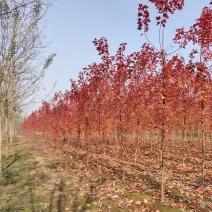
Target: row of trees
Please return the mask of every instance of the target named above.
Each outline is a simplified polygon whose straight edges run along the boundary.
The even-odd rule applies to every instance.
[[[184,1],[163,1],[151,0],[160,14],[155,18],[160,28],[160,50],[149,44],[143,44],[140,51],[125,56],[126,43],[121,43],[115,55],[111,56],[109,52],[109,47],[106,39],[102,38],[93,42],[102,60],[99,64],[93,63],[79,73],[78,81],[71,80],[71,89],[64,94],[60,92],[56,93],[53,99],[48,102],[44,102],[41,108],[26,118],[22,124],[22,132],[29,135],[41,135],[47,145],[51,145],[64,150],[64,146],[68,145],[78,149],[83,149],[89,152],[90,148],[98,152],[114,157],[114,151],[117,147],[115,158],[123,160],[137,161],[138,155],[142,154],[139,148],[141,138],[148,137],[148,142],[160,141],[161,196],[161,200],[164,200],[164,177],[165,173],[164,152],[168,140],[180,139],[184,141],[191,141],[197,139],[201,140],[202,156],[202,184],[204,184],[205,166],[205,140],[211,140],[212,120],[212,101],[211,48],[211,37],[212,11],[210,7],[203,8],[200,18],[186,31],[182,28],[177,30],[173,41],[181,48],[186,48],[190,41],[199,48],[189,53],[189,61],[179,55],[166,51],[164,45],[164,30],[170,14],[183,9]],[[150,15],[147,5],[139,4],[138,15],[138,29],[147,33],[149,29]],[[127,155],[125,153],[132,153],[134,157]]]
[[[9,154],[9,143],[12,143],[12,137],[19,131],[20,133],[21,111],[26,101],[38,88],[40,81],[44,74],[45,70],[52,59],[54,55],[51,55],[46,61],[43,68],[39,63],[41,51],[45,48],[43,33],[43,29],[41,25],[42,20],[47,11],[48,8],[51,2],[38,0],[25,0],[21,1],[7,0],[1,0],[0,3],[0,163],[1,165],[2,140],[4,140],[6,144],[6,158]],[[2,170],[0,164],[0,172]]]
[[[47,132],[56,138],[61,135],[61,130],[67,138],[73,132],[80,138],[82,134],[93,134],[97,133],[102,138],[115,133],[119,139],[124,132],[128,134],[135,133],[138,126],[145,132],[157,133],[161,126],[163,111],[164,107],[166,111],[167,133],[175,132],[184,139],[191,134],[200,135],[202,116],[204,116],[205,133],[210,136],[211,128],[211,75],[203,62],[192,62],[186,63],[182,57],[174,56],[166,63],[166,77],[169,79],[165,79],[166,87],[165,92],[163,89],[163,74],[158,69],[157,53],[150,46],[145,44],[140,52],[134,53],[128,56],[124,56],[123,52],[126,44],[122,44],[114,57],[103,53],[103,62],[99,64],[94,63],[86,68],[80,74],[78,81],[71,80],[71,90],[64,93],[56,93],[53,99],[49,102],[44,102],[42,107],[25,119],[22,126],[27,126],[28,130],[34,130],[35,125],[38,132]],[[99,40],[95,40],[96,45],[100,44],[102,49],[106,49],[106,39],[103,38]],[[166,108],[160,102],[165,99],[166,101]],[[202,100],[204,100],[204,108],[202,106]],[[41,117],[43,121],[38,121]],[[204,114],[201,113],[203,108]],[[87,132],[85,130],[87,125]]]

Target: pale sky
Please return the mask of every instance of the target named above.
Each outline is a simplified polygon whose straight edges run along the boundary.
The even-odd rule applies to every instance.
[[[70,86],[70,79],[77,79],[78,74],[83,68],[92,63],[100,61],[98,54],[92,42],[95,38],[106,37],[108,41],[111,54],[114,55],[120,43],[125,42],[127,43],[126,55],[138,50],[146,40],[146,38],[140,36],[141,32],[137,30],[137,13],[138,3],[147,3],[147,0],[62,0],[56,0],[50,9],[45,19],[48,20],[44,32],[46,36],[46,42],[51,42],[51,43],[46,50],[45,56],[46,56],[53,52],[57,54],[51,66],[47,71],[41,87],[45,87],[47,93],[51,88],[56,80],[57,84],[50,96],[51,98],[56,91],[62,91],[69,90]],[[167,25],[165,37],[167,46],[170,43],[175,31],[175,29],[184,26],[186,28],[193,24],[194,20],[199,17],[201,10],[204,6],[209,6],[209,0],[185,0],[185,4],[184,11],[178,12],[171,17]],[[156,27],[154,16],[155,10],[151,7],[152,15],[152,22],[148,36],[152,43],[157,46],[159,45],[158,39],[158,27]],[[37,103],[28,111],[38,109],[41,104]],[[43,99],[43,90],[35,96],[39,96],[38,100]]]

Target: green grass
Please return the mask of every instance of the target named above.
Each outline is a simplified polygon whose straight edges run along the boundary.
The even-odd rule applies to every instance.
[[[125,191],[123,195],[125,197],[129,199],[130,199],[143,202],[145,200],[143,199],[148,199],[149,197],[149,195],[137,193],[130,193],[129,191]]]
[[[155,202],[149,205],[150,209],[155,210],[159,210],[161,212],[180,212],[184,211],[180,209],[171,208],[167,206],[165,206],[160,202]]]
[[[15,172],[8,169],[7,169],[3,171],[2,175],[1,180],[0,179],[1,184],[5,186],[6,185],[12,184],[16,184],[17,182],[17,177],[19,174]]]

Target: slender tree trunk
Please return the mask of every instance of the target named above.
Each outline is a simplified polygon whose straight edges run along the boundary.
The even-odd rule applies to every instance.
[[[164,199],[164,188],[165,178],[165,174],[164,157],[164,148],[165,136],[166,138],[165,134],[166,118],[165,112],[165,108],[164,108],[166,104],[165,96],[163,96],[162,115],[162,124],[161,145],[160,151],[161,153],[160,159],[161,173],[161,200],[163,203]]]
[[[183,143],[185,141],[185,137],[186,137],[185,133],[186,119],[186,114],[185,116],[186,112],[184,110],[183,121],[183,133],[182,131]]]
[[[5,124],[6,132],[5,130],[6,135],[5,133],[6,145],[6,156],[8,159],[9,155],[9,128],[8,117],[8,113],[7,111],[5,118]]]
[[[2,115],[1,102],[0,105],[0,175],[1,177],[2,169],[2,124],[1,126],[2,122]]]
[[[124,143],[123,134],[122,117],[122,112],[121,107],[120,105],[119,116],[119,143],[121,143],[121,147],[122,153],[121,158],[122,156],[122,180],[125,181],[125,176],[124,165],[125,153],[124,149],[125,151],[124,147],[125,147]]]
[[[90,143],[88,141],[88,117],[86,117],[85,120],[85,141],[87,149],[86,165],[88,168],[89,158],[89,147]]]
[[[80,127],[81,129],[81,127],[79,122],[78,121],[77,128],[77,147],[79,151],[81,145],[80,145],[81,131]]]
[[[204,98],[203,96],[201,103],[201,135],[202,151],[202,185],[204,185],[205,171],[205,138],[204,123],[204,106],[205,108],[204,103]]]
[[[99,154],[100,154],[101,150],[101,113],[100,108],[99,106],[98,117],[98,137],[97,146]]]
[[[206,90],[204,85],[205,81],[205,69],[201,67],[199,68],[200,74],[200,78],[201,100],[201,124],[200,135],[202,146],[202,186],[204,186],[205,170],[205,131],[204,127],[205,121],[204,113],[205,105],[205,92]],[[200,52],[200,63],[202,63],[202,56]],[[201,50],[202,52],[202,49]]]
[[[10,144],[12,147],[13,139],[13,133],[14,135],[13,130],[13,126],[12,117],[10,114],[9,119],[9,138]]]
[[[86,146],[88,142],[88,117],[86,117],[85,122],[85,136]]]
[[[136,145],[135,150],[135,157],[134,161],[137,162],[138,156],[139,142],[139,130],[140,120],[138,117],[137,119],[136,123],[137,121],[137,126],[135,140]]]
[[[103,129],[102,137],[103,143],[103,150],[104,148],[103,153],[105,157],[106,154],[106,144],[107,146],[106,137],[106,122],[105,125]]]
[[[164,29],[163,27],[162,34],[162,53],[161,51],[162,57],[162,120],[161,139],[161,143],[160,154],[161,152],[160,159],[161,177],[161,202],[165,201],[164,200],[164,192],[165,176],[165,172],[164,155],[164,145],[166,138],[166,129],[167,125],[166,120],[166,102],[167,104],[166,95],[166,89],[167,71],[165,65],[165,59],[164,42]]]

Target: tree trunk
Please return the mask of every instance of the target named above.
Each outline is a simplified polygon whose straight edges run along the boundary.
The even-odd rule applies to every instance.
[[[10,114],[9,123],[9,135],[10,141],[10,145],[12,145],[13,141],[13,137],[14,133],[13,124],[12,116]]]
[[[161,202],[165,201],[164,200],[164,190],[165,174],[164,157],[164,148],[165,136],[166,138],[165,134],[165,130],[166,120],[165,111],[164,106],[165,108],[166,102],[165,98],[164,96],[163,103],[162,108],[163,106],[162,113],[162,130],[161,134],[162,132],[161,143],[161,148],[160,150],[161,154],[160,159],[161,175]]]
[[[5,125],[6,131],[5,132],[6,146],[6,156],[8,159],[9,155],[9,130],[8,127],[9,129],[8,124],[9,126],[8,119],[8,114],[7,113],[9,112],[7,112],[5,118]]]
[[[2,169],[2,124],[1,126],[2,122],[2,116],[1,103],[0,104],[0,175],[1,177]]]
[[[201,107],[201,135],[202,151],[202,185],[204,185],[205,171],[205,139],[204,124],[204,97],[202,98]]]

